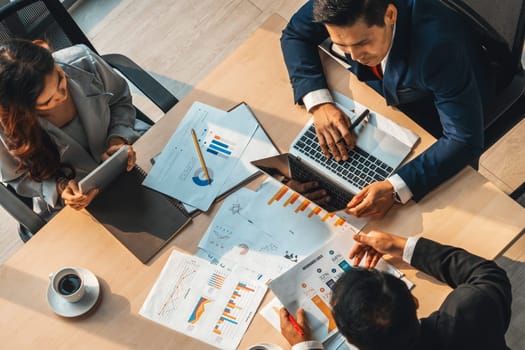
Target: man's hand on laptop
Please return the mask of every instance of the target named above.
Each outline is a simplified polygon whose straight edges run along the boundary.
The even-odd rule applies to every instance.
[[[285,184],[293,190],[299,193],[305,197],[313,201],[318,204],[328,204],[331,198],[328,195],[326,190],[319,188],[319,184],[315,181],[304,182],[300,182],[292,179],[288,181]]]
[[[120,137],[114,137],[110,139],[108,148],[101,156],[102,161],[105,161],[107,159],[119,149],[124,146],[128,146],[128,162],[126,170],[131,172],[136,162],[136,154],[131,145],[128,144],[126,140]]]
[[[349,129],[351,122],[347,115],[342,111],[333,103],[324,103],[311,108],[310,112],[313,114],[315,128],[320,147],[324,155],[329,159],[333,155],[336,161],[348,160],[347,147],[351,149],[355,146],[355,139]]]
[[[359,217],[371,217],[382,218],[393,205],[394,203],[393,191],[394,191],[392,184],[388,181],[384,180],[384,181],[375,182],[365,187],[357,194],[353,198],[347,205],[346,211],[350,214]]]

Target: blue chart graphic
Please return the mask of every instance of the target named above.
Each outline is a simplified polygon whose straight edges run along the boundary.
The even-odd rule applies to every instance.
[[[199,186],[208,186],[209,184],[205,177],[204,172],[202,168],[198,168],[194,173],[192,179],[195,184]],[[207,167],[208,172],[210,179],[210,184],[213,183],[213,172],[211,168]]]
[[[233,144],[217,135],[215,135],[208,146],[207,151],[208,152],[212,154],[223,158],[227,158],[231,155],[232,151],[232,148]]]

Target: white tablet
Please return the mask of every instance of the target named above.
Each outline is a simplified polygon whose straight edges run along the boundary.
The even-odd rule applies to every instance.
[[[128,146],[123,146],[81,180],[78,184],[80,192],[84,194],[95,188],[102,189],[108,185],[113,180],[126,169],[128,158]]]

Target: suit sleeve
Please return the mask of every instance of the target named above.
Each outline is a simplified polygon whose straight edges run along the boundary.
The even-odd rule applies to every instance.
[[[416,244],[411,263],[415,268],[430,275],[454,288],[441,307],[442,318],[452,315],[456,318],[461,318],[463,322],[458,322],[464,330],[468,329],[489,330],[489,334],[493,331],[495,338],[498,333],[502,337],[508,327],[510,321],[512,296],[510,283],[505,271],[499,267],[495,263],[469,253],[461,249],[443,245],[421,237]]]
[[[111,137],[117,136],[124,138],[130,143],[134,142],[138,138],[138,134],[134,129],[136,117],[136,112],[132,102],[132,98],[128,84],[119,74],[114,71],[112,67],[99,56],[91,52],[91,55],[95,63],[96,74],[104,86],[105,90],[112,94],[109,100],[110,116],[110,123],[108,131],[108,142]]]
[[[422,80],[421,84],[425,86],[433,93],[435,106],[439,114],[441,124],[443,128],[443,135],[428,149],[416,158],[399,169],[398,173],[412,191],[415,200],[417,201],[440,184],[457,173],[467,165],[479,157],[483,149],[483,108],[480,89],[469,58],[473,55],[463,46],[445,43],[433,47],[422,60],[421,73]]]
[[[308,1],[291,19],[281,36],[281,46],[285,62],[294,93],[294,103],[300,103],[303,96],[312,91],[327,88],[327,85],[318,51],[318,45],[328,38],[328,34],[323,24],[313,23],[313,1]]]

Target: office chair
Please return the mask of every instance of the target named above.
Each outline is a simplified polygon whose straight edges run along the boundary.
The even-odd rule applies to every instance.
[[[525,73],[521,64],[521,58],[524,44],[525,26],[525,0],[439,0],[445,5],[463,15],[480,36],[483,48],[491,64],[493,79],[496,89],[495,99],[485,116],[485,149],[489,148],[502,136],[519,122],[525,114]]]
[[[40,39],[47,41],[54,50],[65,48],[77,44],[84,44],[98,54],[95,48],[82,31],[59,0],[14,0],[0,8],[0,40],[16,37],[33,40]],[[117,70],[140,90],[147,97],[165,113],[173,107],[178,101],[171,93],[129,58],[119,54],[100,55],[107,63]],[[20,235],[24,242],[40,229],[46,223],[37,214],[32,211],[32,207],[27,198],[19,196],[11,187],[0,183],[0,205],[20,223]],[[152,125],[152,120],[135,107],[138,119]]]

